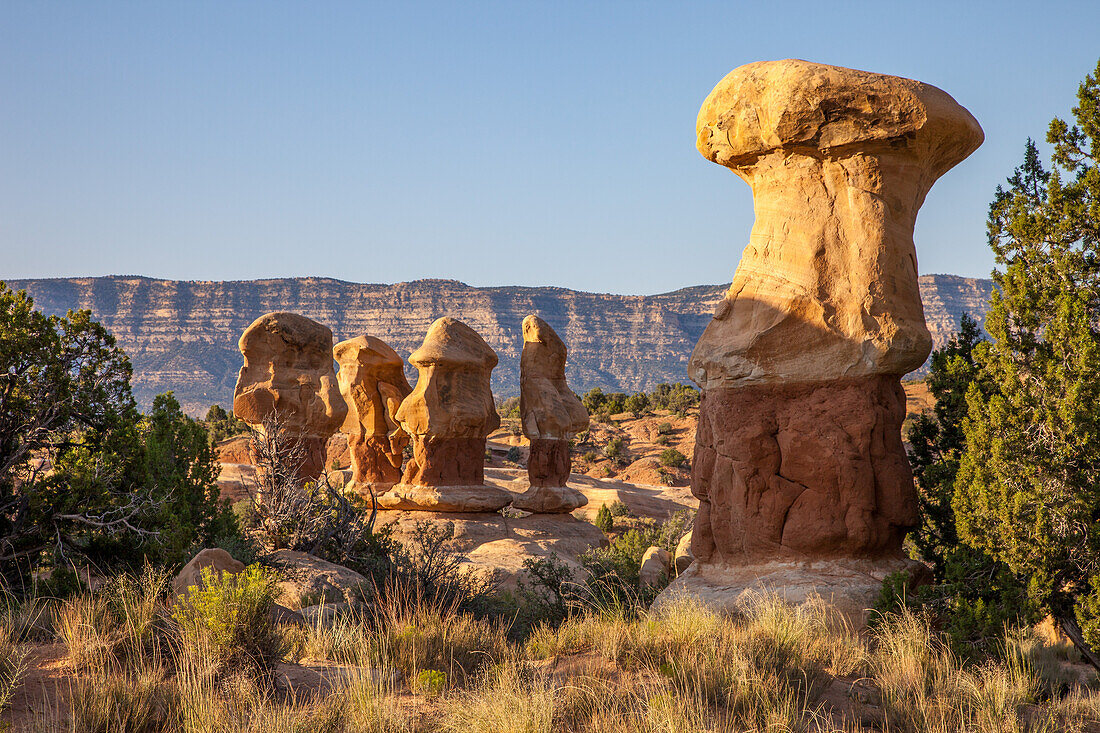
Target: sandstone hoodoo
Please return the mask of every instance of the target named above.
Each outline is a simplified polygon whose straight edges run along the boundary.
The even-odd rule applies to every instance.
[[[349,487],[365,497],[375,496],[388,490],[400,480],[404,448],[408,445],[409,437],[397,422],[396,413],[402,401],[412,390],[404,374],[402,358],[379,338],[365,335],[337,343],[332,353],[340,368],[337,376],[341,393],[347,405],[348,413],[341,430],[347,435],[352,469],[352,483]]]
[[[419,371],[415,389],[402,401],[395,417],[412,439],[413,456],[406,466],[401,482],[382,495],[379,502],[383,508],[448,512],[477,512],[496,511],[511,502],[511,495],[504,490],[484,485],[484,460],[487,436],[501,424],[490,386],[491,371],[498,363],[496,354],[476,332],[460,321],[446,317],[437,320],[429,328],[422,345],[408,359]]]
[[[697,560],[675,585],[733,606],[744,589],[767,583],[795,598],[815,589],[855,611],[866,608],[884,575],[905,565],[900,543],[916,517],[916,497],[900,432],[906,409],[899,377],[921,366],[932,347],[919,294],[913,233],[916,214],[933,182],[979,147],[984,135],[975,119],[942,90],[913,80],[793,60],[749,64],[733,71],[708,95],[697,120],[698,148],[705,158],[731,169],[752,187],[757,218],[730,288],[693,352],[688,373],[704,390],[691,485],[701,503],[690,549]]]
[[[239,349],[244,358],[234,392],[233,409],[236,416],[262,434],[267,420],[274,418],[291,436],[300,441],[304,454],[299,474],[303,480],[313,480],[323,473],[326,443],[346,419],[347,408],[339,390],[332,359],[333,332],[327,327],[308,318],[293,313],[273,312],[256,319],[244,332],[239,341]]]
[[[530,489],[512,502],[516,508],[538,513],[567,513],[587,504],[587,498],[580,492],[566,486],[570,471],[570,438],[589,427],[588,412],[566,382],[565,369],[567,350],[564,343],[547,323],[535,315],[528,315],[522,325],[524,342],[521,358],[521,383],[520,406],[522,430],[531,443],[528,464]]]

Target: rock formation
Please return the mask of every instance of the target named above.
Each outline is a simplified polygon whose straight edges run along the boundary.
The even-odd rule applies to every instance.
[[[567,513],[588,503],[584,495],[566,485],[570,472],[570,439],[589,426],[589,417],[586,409],[567,384],[565,376],[566,347],[553,329],[539,317],[529,314],[523,321],[524,344],[521,356],[520,403],[522,432],[530,441],[528,472],[531,488],[512,503],[516,508],[537,513]]]
[[[697,118],[698,148],[705,158],[731,169],[752,187],[756,220],[731,286],[692,354],[688,373],[704,390],[691,485],[701,504],[690,549],[697,560],[675,585],[730,603],[748,586],[767,582],[796,597],[814,589],[837,592],[853,612],[866,608],[884,574],[904,565],[901,541],[916,518],[916,496],[900,432],[906,409],[900,376],[921,366],[932,347],[919,294],[913,232],[916,214],[933,182],[979,147],[984,135],[975,119],[943,91],[917,81],[794,60],[748,64],[731,72],[708,96]]]
[[[429,328],[422,345],[408,359],[420,374],[415,389],[403,400],[395,416],[412,439],[413,456],[406,466],[401,482],[380,498],[382,508],[455,512],[475,512],[496,511],[511,502],[510,493],[484,484],[484,461],[487,436],[501,424],[490,386],[490,375],[497,362],[496,354],[475,331],[453,318],[445,317],[437,320]]]
[[[386,491],[400,480],[404,448],[408,445],[408,436],[396,421],[396,413],[402,401],[412,390],[405,376],[401,357],[380,339],[364,335],[338,343],[333,349],[333,356],[341,368],[337,375],[341,394],[348,408],[348,414],[341,430],[347,435],[352,469],[351,488],[367,498]]]
[[[256,319],[243,333],[238,344],[244,360],[234,392],[233,408],[235,415],[263,434],[265,421],[276,415],[280,425],[292,436],[300,440],[305,455],[298,474],[305,480],[314,479],[324,471],[325,447],[329,439],[339,428],[346,416],[347,408],[339,392],[332,359],[332,332],[328,327],[297,314],[273,312]]]

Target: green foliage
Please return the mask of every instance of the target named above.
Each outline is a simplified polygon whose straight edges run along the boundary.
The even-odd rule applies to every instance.
[[[248,433],[249,429],[248,425],[226,410],[219,405],[215,404],[210,407],[203,421],[204,426],[208,434],[212,445],[231,437]]]
[[[429,697],[437,697],[442,694],[446,686],[446,674],[442,671],[431,669],[424,669],[419,672],[413,680],[412,689],[417,692]]]
[[[685,414],[689,410],[698,406],[700,399],[700,391],[690,386],[679,383],[673,384],[661,383],[649,395],[651,403],[653,408],[667,410],[679,414]]]
[[[681,467],[686,463],[687,459],[685,455],[679,451],[673,448],[667,448],[659,455],[659,461],[662,466],[677,468]]]
[[[1003,188],[998,187],[989,214],[989,240],[997,258],[996,285],[986,325],[993,341],[975,348],[975,360],[982,372],[981,384],[972,384],[967,394],[968,414],[964,427],[966,446],[960,459],[954,503],[959,536],[968,544],[1005,563],[1015,575],[1028,578],[1028,596],[1065,624],[1091,629],[1084,641],[1093,646],[1100,644],[1091,598],[1100,566],[1100,425],[1100,221],[1100,64],[1080,87],[1072,125],[1055,118],[1046,139],[1054,146],[1051,171],[1044,170],[1036,146],[1029,139],[1023,162]]]
[[[521,449],[517,446],[511,446],[508,450],[506,456],[506,460],[513,463],[519,463],[522,457]]]
[[[610,510],[606,504],[603,504],[598,511],[594,523],[596,527],[606,534],[608,534],[613,531],[614,525],[613,518]]]
[[[497,412],[502,419],[520,419],[520,399],[517,395],[500,401],[497,406]]]
[[[617,499],[608,506],[610,512],[613,517],[629,516],[629,509],[623,501]]]
[[[263,680],[271,680],[276,664],[282,659],[286,650],[285,643],[271,618],[277,592],[278,577],[275,572],[257,565],[250,565],[238,574],[217,573],[211,568],[203,568],[201,585],[191,589],[185,599],[176,603],[171,614],[178,626],[180,644],[185,655],[208,674],[219,678],[240,670]]]
[[[604,448],[604,453],[606,457],[614,459],[623,457],[625,452],[625,442],[623,438],[617,436],[610,439]]]
[[[658,434],[664,436],[669,435],[673,433],[673,426],[668,422],[664,422],[657,425],[657,430]]]
[[[632,413],[635,417],[639,417],[649,411],[650,407],[650,401],[647,395],[643,393],[635,393],[627,398],[624,403],[624,407],[625,411]]]

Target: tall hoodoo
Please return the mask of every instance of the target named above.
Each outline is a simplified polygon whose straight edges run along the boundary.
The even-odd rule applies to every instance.
[[[333,349],[333,356],[339,365],[338,380],[341,393],[348,407],[348,414],[341,429],[348,437],[352,469],[352,489],[367,497],[387,491],[400,480],[404,448],[408,445],[409,437],[396,421],[396,413],[402,401],[412,390],[404,374],[404,363],[398,354],[382,340],[367,334],[338,343]]]
[[[751,63],[728,74],[705,100],[697,120],[698,148],[705,158],[731,169],[752,187],[756,221],[729,290],[693,352],[688,373],[704,390],[691,485],[701,504],[691,547],[698,562],[683,576],[688,587],[729,597],[761,578],[798,585],[796,566],[812,561],[818,569],[803,580],[838,584],[856,605],[902,558],[901,539],[916,519],[916,498],[900,431],[906,408],[899,377],[921,365],[932,348],[919,295],[913,232],[917,212],[933,182],[979,147],[984,136],[976,120],[945,92],[917,81],[796,60]]]
[[[243,333],[238,344],[244,360],[234,392],[233,410],[236,416],[263,434],[265,421],[277,414],[280,425],[300,441],[306,455],[298,473],[303,480],[313,480],[323,472],[327,442],[345,420],[347,409],[339,391],[332,360],[332,330],[308,318],[293,313],[273,312],[256,319]]]
[[[498,361],[495,353],[477,333],[460,321],[444,316],[429,327],[422,346],[409,357],[409,362],[418,369],[419,375],[415,388],[402,402],[395,417],[412,439],[413,455],[405,469],[402,481],[380,498],[383,508],[454,512],[496,511],[512,501],[509,492],[484,485],[484,459],[487,436],[500,425],[490,386],[490,374]]]
[[[571,437],[588,428],[589,418],[586,409],[567,384],[565,376],[566,348],[564,343],[547,323],[537,316],[528,314],[522,325],[524,342],[521,358],[521,385],[520,408],[523,433],[531,442],[528,471],[531,488],[513,502],[514,506],[525,511],[548,513],[567,513],[587,504],[587,498],[579,492],[566,486],[571,466],[569,447]]]

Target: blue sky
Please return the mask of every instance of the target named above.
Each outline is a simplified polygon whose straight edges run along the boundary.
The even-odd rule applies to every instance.
[[[916,240],[921,271],[987,276],[993,265],[985,240],[985,213],[994,188],[1018,165],[1028,135],[1042,140],[1051,117],[1068,115],[1078,84],[1100,58],[1100,2],[755,2],[156,3],[6,2],[0,5],[0,278],[123,274],[203,280],[319,275],[364,282],[395,282],[430,277],[457,279],[475,285],[553,285],[600,292],[649,293],[730,280],[752,224],[751,193],[735,175],[703,159],[695,150],[694,120],[703,98],[728,71],[751,61],[794,57],[915,78],[944,88],[979,119],[988,138],[982,148],[935,185],[918,218]]]

